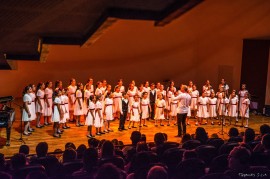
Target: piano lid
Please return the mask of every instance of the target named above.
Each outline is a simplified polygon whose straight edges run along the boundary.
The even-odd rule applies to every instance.
[[[9,102],[14,100],[13,96],[6,96],[4,97],[0,97],[0,103],[3,103],[1,104]]]

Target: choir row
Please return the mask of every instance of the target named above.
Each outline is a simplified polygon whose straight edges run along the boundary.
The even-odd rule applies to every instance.
[[[30,85],[25,88],[23,99],[25,106],[23,113],[23,121],[26,121],[24,135],[29,135],[33,130],[30,126],[29,121],[37,119],[37,128],[41,128],[40,119],[43,114],[45,123],[48,126],[50,118],[54,124],[54,136],[59,138],[61,132],[59,127],[60,123],[64,129],[69,128],[67,121],[75,118],[77,127],[81,126],[80,120],[80,116],[85,116],[85,125],[89,126],[89,136],[92,137],[91,129],[94,125],[97,129],[97,135],[102,134],[101,127],[105,124],[105,132],[110,131],[110,121],[115,118],[124,118],[128,117],[135,127],[133,122],[139,122],[142,118],[144,126],[147,126],[144,120],[150,118],[155,119],[155,125],[157,125],[157,120],[160,120],[162,126],[162,119],[168,118],[175,119],[178,112],[179,104],[178,100],[173,99],[182,92],[176,90],[173,81],[165,92],[164,86],[159,83],[149,85],[149,81],[137,88],[134,81],[131,82],[126,93],[123,85],[123,81],[119,80],[112,93],[112,86],[107,84],[106,80],[97,83],[96,89],[94,90],[93,80],[90,78],[85,86],[81,83],[76,84],[75,79],[71,79],[68,88],[63,89],[61,81],[56,81],[54,91],[52,87],[52,82],[43,83],[39,83],[36,90],[35,85]],[[202,95],[199,97],[199,92],[191,80],[187,88],[188,93],[191,97],[191,101],[189,108],[188,116],[197,116],[202,124],[202,119],[208,118],[212,118],[212,125],[215,117],[219,116],[221,120],[225,116],[237,119],[239,110],[241,117],[248,118],[249,116],[248,107],[250,103],[245,85],[243,84],[238,96],[234,89],[228,98],[228,87],[223,78],[219,87],[219,91],[215,93],[208,79],[203,88]],[[119,130],[125,130],[120,119]],[[197,120],[196,125],[199,125]]]

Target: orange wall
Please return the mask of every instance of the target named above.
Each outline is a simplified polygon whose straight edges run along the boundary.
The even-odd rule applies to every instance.
[[[97,42],[88,48],[81,48],[77,46],[51,46],[49,55],[46,63],[32,62],[25,61],[19,62],[17,70],[7,71],[0,71],[0,96],[11,95],[20,96],[23,87],[27,84],[42,81],[62,79],[66,85],[70,77],[74,77],[79,81],[85,82],[91,75],[95,81],[105,78],[112,84],[116,84],[117,79],[123,78],[125,84],[134,79],[139,83],[146,80],[153,82],[160,81],[167,79],[175,79],[177,86],[181,83],[187,83],[190,79],[195,81],[198,85],[200,90],[206,79],[210,80],[215,88],[217,86],[221,77],[226,77],[231,88],[238,89],[240,80],[241,63],[242,53],[242,39],[247,38],[260,38],[269,37],[270,33],[270,27],[269,23],[270,19],[270,5],[269,1],[251,1],[241,0],[230,2],[223,0],[218,1],[208,0],[165,27],[154,27],[153,22],[143,21],[130,21],[120,20],[113,25]]]

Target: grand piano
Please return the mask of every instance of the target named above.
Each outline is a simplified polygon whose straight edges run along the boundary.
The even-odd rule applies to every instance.
[[[12,101],[15,99],[11,96],[7,96],[5,97],[0,97],[0,128],[6,128],[6,138],[7,136],[6,146],[10,146],[10,141],[11,127],[13,122],[15,118],[15,111],[14,109],[10,107],[11,101]]]

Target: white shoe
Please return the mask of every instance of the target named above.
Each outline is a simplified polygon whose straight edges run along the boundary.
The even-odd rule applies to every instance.
[[[211,122],[211,125],[214,125],[214,122]]]
[[[198,126],[198,122],[197,123],[196,121],[195,126]]]
[[[244,128],[248,128],[248,125],[245,125]]]

